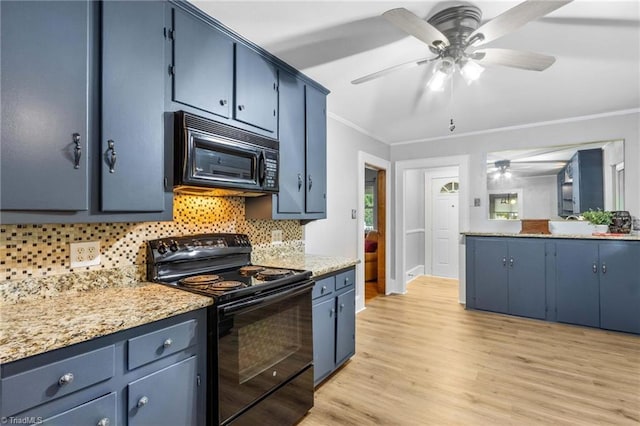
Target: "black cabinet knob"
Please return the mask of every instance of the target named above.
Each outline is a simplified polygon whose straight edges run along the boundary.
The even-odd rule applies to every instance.
[[[246,108],[245,107],[244,105],[238,105],[238,110],[242,111]]]

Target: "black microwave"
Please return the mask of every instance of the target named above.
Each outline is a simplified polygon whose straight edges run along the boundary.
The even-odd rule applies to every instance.
[[[222,196],[257,196],[278,191],[279,144],[277,140],[258,135],[181,111],[175,114],[175,181],[174,190],[181,193]]]

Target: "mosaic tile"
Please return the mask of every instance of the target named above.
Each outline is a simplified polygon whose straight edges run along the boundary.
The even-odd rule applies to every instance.
[[[0,225],[0,280],[19,280],[88,271],[102,270],[146,264],[145,242],[151,239],[190,234],[226,232],[248,233],[253,245],[269,244],[271,240],[271,230],[282,229],[284,241],[303,240],[303,229],[299,221],[245,220],[244,199],[239,197],[211,197],[184,195],[174,195],[174,220],[169,222],[68,224],[38,224]],[[101,265],[79,268],[70,268],[69,242],[97,241],[101,241]]]

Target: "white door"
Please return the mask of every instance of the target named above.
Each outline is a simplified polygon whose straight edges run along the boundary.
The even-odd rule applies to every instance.
[[[432,275],[451,278],[458,278],[458,249],[459,217],[458,198],[459,179],[455,177],[433,177],[431,181],[432,206],[431,210],[432,262]]]

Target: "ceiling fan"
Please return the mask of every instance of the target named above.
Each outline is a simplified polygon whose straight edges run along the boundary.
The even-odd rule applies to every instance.
[[[381,70],[353,80],[351,84],[360,84],[400,70],[436,62],[432,75],[427,85],[431,90],[443,90],[446,82],[457,69],[468,84],[477,79],[484,70],[483,64],[498,65],[542,72],[555,62],[555,57],[538,53],[498,48],[479,48],[483,45],[514,31],[529,22],[546,15],[572,1],[573,0],[526,0],[480,26],[482,14],[481,9],[468,3],[446,8],[432,16],[427,22],[405,8],[390,9],[381,15],[395,26],[427,44],[429,49],[435,56],[419,59]]]

